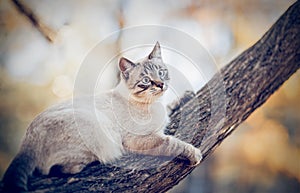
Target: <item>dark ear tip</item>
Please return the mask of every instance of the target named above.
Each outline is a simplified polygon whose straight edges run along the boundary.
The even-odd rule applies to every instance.
[[[157,41],[152,51],[148,56],[148,59],[157,58],[161,58],[161,51],[159,42]]]

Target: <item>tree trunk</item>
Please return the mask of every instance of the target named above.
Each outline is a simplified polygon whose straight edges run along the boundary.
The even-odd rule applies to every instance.
[[[227,65],[217,74],[200,90],[195,95],[187,94],[179,105],[174,110],[170,116],[171,122],[166,132],[190,143],[201,149],[204,155],[204,161],[221,142],[235,130],[239,124],[245,120],[250,114],[267,100],[300,66],[300,2],[298,1],[288,9],[265,35],[254,45],[248,49]],[[131,154],[125,156],[115,164],[108,165],[92,164],[79,174],[61,177],[34,177],[30,179],[29,188],[32,192],[146,192],[164,192],[170,189],[190,173],[195,168],[188,165],[185,160],[178,158],[169,161],[165,158],[159,157],[136,155]]]

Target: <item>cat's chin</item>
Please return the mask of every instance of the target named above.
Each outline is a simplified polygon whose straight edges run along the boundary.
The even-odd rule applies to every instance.
[[[154,93],[154,95],[156,98],[156,99],[164,94],[164,91],[159,91],[161,92]]]
[[[134,103],[149,104],[150,104],[156,101],[163,95],[165,91],[163,90],[155,92],[153,92],[150,96],[144,95],[144,96],[132,94],[131,96],[131,100],[130,101]]]
[[[148,98],[149,97],[133,97],[131,101],[134,103],[141,104],[151,104],[157,100],[163,93],[164,92],[159,92],[161,93],[153,94],[153,96]]]

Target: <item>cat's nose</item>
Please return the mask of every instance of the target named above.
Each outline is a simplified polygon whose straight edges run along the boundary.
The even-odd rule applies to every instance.
[[[162,82],[155,82],[155,85],[161,89],[163,89],[164,83]]]

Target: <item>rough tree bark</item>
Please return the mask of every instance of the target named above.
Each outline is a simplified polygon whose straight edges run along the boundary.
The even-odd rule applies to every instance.
[[[223,68],[200,90],[194,95],[186,95],[170,116],[171,121],[166,133],[174,135],[183,140],[187,141],[200,148],[204,154],[204,161],[227,136],[256,109],[266,101],[300,66],[300,2],[298,1],[288,9],[272,27],[257,43],[248,49]],[[29,188],[32,192],[146,192],[164,192],[170,189],[191,172],[195,168],[188,165],[185,160],[178,158],[169,161],[164,158],[136,155],[130,154],[125,156],[116,164],[107,165],[95,164],[89,166],[82,172],[76,175],[60,177],[37,176],[30,179]]]

